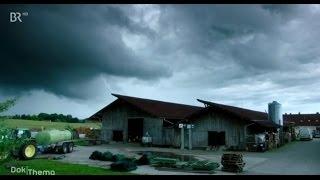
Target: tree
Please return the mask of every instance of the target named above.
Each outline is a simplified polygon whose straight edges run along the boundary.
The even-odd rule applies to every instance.
[[[0,163],[4,162],[7,158],[11,155],[10,152],[16,145],[18,142],[19,141],[12,140],[7,136],[12,132],[11,129],[7,128],[4,123],[0,122],[0,140],[1,138],[0,145]],[[17,99],[10,99],[4,102],[0,102],[0,113],[7,111],[7,110],[15,104],[16,100]]]
[[[6,102],[0,102],[0,113],[1,113],[8,110],[10,108],[15,105],[15,103],[17,99],[15,97],[14,99],[10,99],[5,101]]]

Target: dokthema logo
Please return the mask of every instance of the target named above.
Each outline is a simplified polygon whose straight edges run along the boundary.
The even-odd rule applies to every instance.
[[[10,12],[10,21],[11,23],[20,22],[20,23],[24,21],[21,21],[24,19],[22,18],[28,16],[28,12],[21,12],[23,13],[17,12]]]

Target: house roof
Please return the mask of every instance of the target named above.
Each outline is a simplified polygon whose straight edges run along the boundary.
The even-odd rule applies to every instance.
[[[296,126],[320,126],[320,114],[318,113],[314,114],[284,114],[283,117],[284,124],[292,123]]]
[[[212,108],[230,113],[239,117],[243,119],[250,120],[268,120],[268,114],[263,112],[246,109],[233,106],[225,105],[211,102],[198,99],[196,99],[200,102],[210,106]],[[205,112],[205,110],[202,111]]]
[[[162,117],[168,119],[185,119],[185,117],[203,108],[201,107],[188,105],[169,102],[160,101],[156,100],[146,99],[135,97],[127,96],[116,94],[111,94],[121,100],[126,102],[142,110],[143,111],[148,113],[157,117]],[[101,113],[109,107],[109,104],[108,106],[97,112],[97,113],[90,117],[90,119],[101,118]],[[96,115],[100,114],[100,116]],[[114,103],[116,103],[115,100]]]

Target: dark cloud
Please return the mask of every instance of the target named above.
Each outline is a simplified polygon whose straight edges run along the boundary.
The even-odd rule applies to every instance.
[[[101,74],[126,77],[130,77],[147,80],[155,80],[159,78],[169,76],[170,72],[166,66],[153,63],[149,60],[136,56],[135,53],[124,44],[121,38],[121,31],[127,31],[137,34],[141,34],[152,37],[152,30],[141,26],[132,22],[124,12],[119,7],[113,6],[104,6],[88,5],[84,6],[76,5],[29,5],[27,6],[1,6],[1,21],[0,27],[7,27],[0,30],[1,41],[0,48],[1,65],[0,78],[0,86],[7,92],[16,92],[34,89],[43,89],[61,95],[80,98],[79,93],[78,85],[91,81],[97,76]],[[8,17],[10,11],[25,12],[29,12],[28,16],[23,18],[23,23],[10,23]]]
[[[271,101],[277,100],[283,103],[285,109],[292,111],[299,107],[314,110],[318,106],[307,106],[306,102],[314,105],[318,99],[320,90],[319,72],[318,68],[320,60],[319,34],[320,26],[320,6],[314,5],[39,5],[30,5],[26,6],[12,6],[9,10],[28,11],[29,15],[22,24],[9,24],[7,7],[1,6],[1,27],[0,34],[2,42],[0,46],[1,67],[0,76],[0,93],[10,92],[14,94],[33,89],[44,89],[42,97],[49,96],[45,93],[69,97],[72,102],[77,98],[87,98],[88,104],[99,104],[98,109],[108,103],[100,97],[108,97],[111,102],[110,90],[118,93],[156,99],[199,105],[195,98],[206,99],[223,103],[256,109],[263,111]],[[93,110],[86,114],[91,115]]]

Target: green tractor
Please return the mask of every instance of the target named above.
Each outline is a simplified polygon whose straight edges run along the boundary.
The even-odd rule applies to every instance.
[[[38,153],[51,152],[56,152],[64,154],[73,152],[74,142],[76,137],[73,131],[65,130],[48,130],[42,131],[33,136],[31,130],[24,128],[19,128],[15,129],[12,129],[8,135],[4,138],[10,139],[14,143],[11,153],[14,157],[18,157],[20,159],[26,160],[33,159]]]
[[[4,129],[1,133],[0,138],[0,142],[2,147],[5,146],[5,151],[0,154],[2,155],[1,159],[4,159],[11,154],[15,157],[19,157],[21,159],[31,159],[35,157],[37,152],[36,142],[34,138],[31,137],[31,131],[28,129],[22,128],[18,128],[16,129]]]
[[[22,159],[28,160],[26,159],[32,159],[36,156],[37,152],[37,148],[36,144],[37,144],[35,139],[31,137],[31,132],[29,129],[23,128],[18,128],[14,130],[14,136],[15,138],[20,140],[21,143],[18,143],[18,145],[13,151],[13,155]]]

